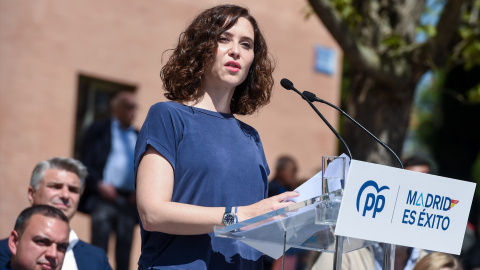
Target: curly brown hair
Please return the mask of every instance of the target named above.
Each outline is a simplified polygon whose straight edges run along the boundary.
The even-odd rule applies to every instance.
[[[233,5],[219,5],[204,11],[197,16],[180,36],[177,45],[165,66],[161,69],[160,76],[163,82],[163,87],[166,91],[165,96],[168,100],[181,101],[192,101],[201,99],[204,93],[200,88],[202,77],[206,68],[213,62],[218,44],[218,39],[220,35],[235,25],[240,16],[246,19],[252,24],[254,31],[254,59],[250,67],[247,77],[235,90],[231,102],[230,108],[232,113],[243,115],[252,114],[265,105],[269,103],[274,82],[272,74],[274,69],[273,59],[270,59],[266,42],[255,20],[246,8]]]

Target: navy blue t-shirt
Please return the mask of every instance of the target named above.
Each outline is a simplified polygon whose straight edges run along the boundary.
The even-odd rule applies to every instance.
[[[175,102],[161,102],[152,106],[139,134],[135,151],[135,172],[141,157],[149,144],[168,160],[174,171],[174,183],[172,201],[176,202],[209,207],[241,206],[253,204],[267,197],[268,178],[269,170],[259,135],[254,128],[238,120],[231,114],[225,114],[183,105]],[[239,241],[216,237],[212,233],[208,234],[188,236],[145,231],[141,226],[142,251],[138,264],[144,267],[158,266],[154,269],[262,269],[261,253]],[[178,268],[171,268],[167,266],[175,266]]]

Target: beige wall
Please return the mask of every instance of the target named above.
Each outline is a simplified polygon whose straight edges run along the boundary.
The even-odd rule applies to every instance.
[[[8,235],[20,210],[28,206],[26,194],[31,170],[38,161],[54,156],[72,156],[73,147],[78,75],[82,73],[118,82],[136,85],[140,107],[135,125],[140,127],[150,106],[156,102],[164,100],[159,73],[162,63],[162,52],[174,46],[181,31],[198,12],[205,8],[225,1],[206,0],[198,1],[177,0],[97,1],[93,0],[71,1],[37,0],[0,0],[0,217],[0,237]],[[240,118],[257,128],[262,138],[269,163],[272,169],[279,154],[288,153],[297,158],[300,165],[300,177],[310,177],[320,165],[321,156],[336,154],[336,139],[307,104],[291,91],[284,90],[278,82],[284,77],[291,79],[299,90],[308,90],[333,103],[339,103],[339,65],[336,75],[332,77],[314,71],[314,45],[323,45],[335,49],[341,57],[338,47],[316,17],[305,20],[302,11],[306,6],[306,2],[297,1],[249,0],[228,2],[247,6],[258,21],[265,35],[272,54],[276,60],[275,85],[273,101],[257,115]],[[78,215],[71,223],[82,239],[89,241],[89,223],[87,215]],[[331,109],[320,106],[326,117],[336,126],[337,114]],[[139,254],[138,233],[132,256],[134,266]]]

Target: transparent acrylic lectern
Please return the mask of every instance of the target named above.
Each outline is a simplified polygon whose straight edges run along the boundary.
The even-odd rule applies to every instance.
[[[335,253],[341,254],[374,244],[374,242],[359,239],[343,237],[336,237],[334,233],[335,228],[335,224],[324,225],[316,223],[316,207],[323,201],[327,199],[328,195],[323,195],[318,197],[312,198],[253,218],[227,227],[214,227],[214,232],[216,237],[223,237],[241,240],[265,253],[272,252],[273,254],[284,255],[286,250],[291,247],[310,250]],[[337,264],[336,269],[341,269],[341,261]]]
[[[227,227],[214,226],[214,233],[216,237],[222,237],[236,239],[241,241],[272,257],[277,258],[285,254],[290,247],[302,249],[334,253],[333,270],[340,270],[342,263],[342,254],[375,244],[376,242],[335,235],[335,228],[338,217],[338,213],[343,196],[344,181],[346,172],[345,165],[347,161],[344,157],[334,156],[322,157],[322,195],[279,209]],[[385,244],[383,270],[389,270],[393,269],[395,245]],[[328,168],[330,165],[334,166],[329,172]],[[283,260],[282,269],[285,265]]]

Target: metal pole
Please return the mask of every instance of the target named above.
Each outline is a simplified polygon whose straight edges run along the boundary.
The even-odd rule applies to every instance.
[[[342,264],[343,246],[343,237],[341,236],[335,236],[335,248],[334,253],[333,270],[341,270],[342,268]]]
[[[286,236],[287,232],[285,229],[284,234],[284,243],[283,250],[282,265],[282,270],[284,270],[285,265],[285,261],[286,247]]]
[[[395,259],[395,245],[393,244],[386,244],[385,242],[384,249],[383,265],[382,269],[385,270],[392,270],[394,269]]]

